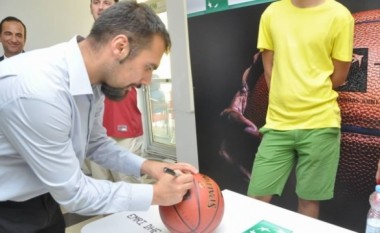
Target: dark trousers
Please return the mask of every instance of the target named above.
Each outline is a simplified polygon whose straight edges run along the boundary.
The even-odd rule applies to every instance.
[[[0,232],[3,233],[65,233],[65,224],[62,212],[56,201],[52,198],[50,194],[44,194],[23,202],[6,201],[0,202]]]

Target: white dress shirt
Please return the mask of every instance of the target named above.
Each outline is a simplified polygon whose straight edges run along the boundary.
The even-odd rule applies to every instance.
[[[80,167],[86,157],[110,169],[139,177],[141,164],[146,160],[116,145],[112,139],[108,138],[102,124],[104,104],[104,98],[99,85],[91,85],[77,41],[80,37],[74,37],[71,41],[46,48],[21,54],[0,62],[0,201],[12,200],[17,201],[23,201],[45,193],[50,192],[56,201],[69,211],[85,215],[103,214],[129,210],[147,210],[151,204],[153,196],[153,185],[141,184],[131,184],[123,182],[114,183],[104,180],[96,180],[83,174]]]

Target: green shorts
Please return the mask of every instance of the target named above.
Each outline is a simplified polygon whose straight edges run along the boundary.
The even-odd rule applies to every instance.
[[[255,158],[252,171],[250,183],[248,189],[248,196],[255,196],[281,195],[290,174],[295,165],[296,183],[296,192],[299,197],[306,200],[325,200],[333,198],[335,180],[339,161],[340,149],[340,128],[321,128],[322,129],[280,131],[269,129],[262,129],[263,137]]]

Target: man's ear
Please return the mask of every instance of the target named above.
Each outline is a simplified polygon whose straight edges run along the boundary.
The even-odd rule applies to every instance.
[[[128,55],[130,51],[129,45],[129,41],[127,36],[121,34],[116,36],[115,36],[113,40],[112,41],[113,53],[117,58],[120,61],[126,58]]]

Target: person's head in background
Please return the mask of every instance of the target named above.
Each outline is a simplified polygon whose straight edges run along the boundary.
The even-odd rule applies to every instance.
[[[102,12],[103,11],[115,3],[119,1],[117,0],[91,0],[90,8],[92,16],[93,16],[94,20],[95,20],[99,17]]]
[[[22,52],[24,48],[26,40],[26,28],[23,22],[17,18],[12,16],[8,16],[1,21],[0,26],[0,41],[2,44],[4,52],[4,56],[6,57],[10,57],[18,54]]]

